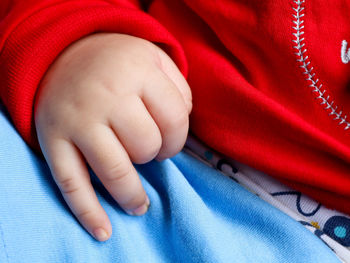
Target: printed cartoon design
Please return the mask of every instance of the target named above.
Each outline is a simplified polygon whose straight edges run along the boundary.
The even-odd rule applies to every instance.
[[[324,226],[323,231],[329,236],[340,243],[341,244],[345,246],[350,246],[350,219],[346,217],[342,216],[333,216],[327,220]]]
[[[286,204],[291,208],[296,211],[303,216],[311,220],[307,223],[314,226],[318,231],[314,230],[314,234],[320,237],[322,233],[327,235],[342,245],[346,247],[350,247],[350,219],[344,215],[342,215],[338,212],[330,210],[318,203],[308,198],[300,193],[301,192],[290,190],[292,191],[286,191],[274,192],[270,194],[279,199],[282,203]],[[296,197],[293,205],[292,197]]]
[[[299,213],[304,216],[307,217],[315,215],[319,210],[321,208],[321,204],[319,202],[317,205],[314,209],[309,212],[304,211],[302,207],[302,201],[301,203],[302,196],[301,192],[295,191],[285,191],[281,192],[271,193],[272,196],[279,196],[290,195],[294,195],[297,197],[296,200],[296,207]]]
[[[234,173],[234,174],[238,172],[238,169],[231,164],[226,160],[225,159],[221,159],[217,162],[216,167],[217,169],[221,171],[225,171],[225,167],[226,167],[231,170],[229,171],[233,173]]]
[[[337,211],[329,209],[299,192],[292,189],[282,184],[273,178],[251,168],[245,167],[244,171],[241,164],[221,155],[202,144],[193,137],[189,136],[186,145],[188,150],[195,156],[200,159],[205,163],[215,168],[223,173],[233,180],[242,185],[254,194],[258,196],[262,193],[262,198],[277,208],[283,207],[282,211],[288,210],[295,213],[288,213],[290,216],[302,224],[306,228],[318,237],[338,255],[343,259],[350,259],[349,249],[350,245],[350,217]]]

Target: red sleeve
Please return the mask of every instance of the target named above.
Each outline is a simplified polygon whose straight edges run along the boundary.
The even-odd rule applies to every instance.
[[[15,126],[26,142],[37,149],[38,146],[33,119],[33,106],[36,90],[49,66],[64,49],[73,42],[87,35],[97,32],[115,32],[128,34],[143,38],[159,44],[172,58],[185,75],[187,70],[183,51],[178,43],[162,25],[142,10],[138,0],[0,0],[0,98],[7,108]]]

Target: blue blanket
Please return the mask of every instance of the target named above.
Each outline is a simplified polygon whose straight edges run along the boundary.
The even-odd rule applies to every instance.
[[[289,262],[326,263],[339,262],[336,257],[326,245],[302,226],[244,189],[233,181],[182,152],[173,158],[162,162],[153,162],[137,167],[151,202],[150,212],[141,217],[132,217],[123,213],[94,175],[92,179],[100,200],[111,220],[113,228],[113,234],[110,240],[102,243],[96,241],[87,234],[70,212],[52,179],[44,161],[33,153],[22,140],[2,110],[0,116],[0,262],[46,262],[85,262],[240,262]]]

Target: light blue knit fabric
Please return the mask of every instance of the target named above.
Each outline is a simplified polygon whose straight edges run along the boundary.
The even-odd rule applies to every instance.
[[[330,263],[339,261],[329,248],[302,226],[241,187],[234,182],[182,152],[172,159],[160,163],[154,162],[137,167],[151,202],[150,211],[143,217],[134,217],[124,214],[97,180],[93,180],[101,202],[111,220],[113,227],[113,236],[109,241],[102,243],[96,241],[86,233],[69,211],[51,177],[44,161],[34,155],[22,140],[3,113],[0,111],[0,262],[23,263],[78,262],[156,262],[261,262],[265,263],[282,262]]]

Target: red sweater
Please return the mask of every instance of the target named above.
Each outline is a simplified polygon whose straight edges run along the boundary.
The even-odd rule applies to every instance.
[[[197,0],[155,0],[147,6],[147,14],[136,0],[0,0],[0,91],[1,99],[7,107],[18,130],[26,141],[33,146],[37,145],[33,120],[33,102],[37,87],[46,70],[61,51],[74,41],[94,32],[115,32],[129,34],[147,39],[158,44],[167,51],[187,78],[193,93],[193,111],[191,115],[191,131],[207,144],[222,153],[274,176],[331,207],[350,213],[350,117],[348,122],[346,115],[350,113],[350,63],[346,65],[348,48],[343,40],[350,41],[350,5],[348,0],[329,1],[293,0],[219,0],[215,1]]]

